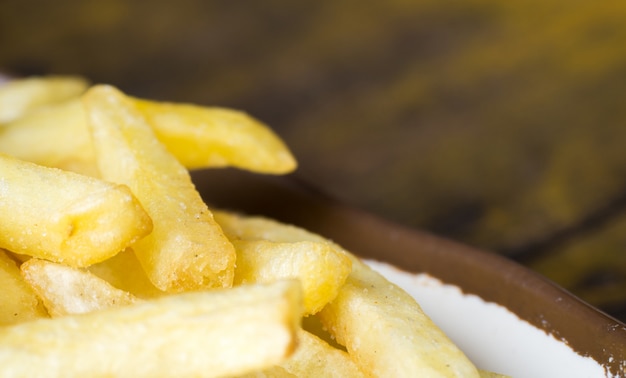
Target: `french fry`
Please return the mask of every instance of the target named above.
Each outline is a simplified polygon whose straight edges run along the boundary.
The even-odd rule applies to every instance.
[[[297,332],[301,311],[301,293],[298,281],[291,280],[265,285],[244,286],[231,289],[179,294],[137,304],[78,315],[33,321],[0,329],[0,364],[3,376],[26,377],[198,377],[212,377],[233,376],[269,368],[282,362],[292,354],[297,344]]]
[[[220,167],[231,166],[256,172],[270,174],[282,174],[292,172],[296,167],[296,160],[281,139],[268,127],[243,112],[219,107],[205,107],[187,104],[180,104],[134,99],[135,105],[153,127],[158,138],[167,146],[168,150],[180,160],[182,164],[191,169],[209,167]]]
[[[351,261],[342,251],[338,251],[333,244],[323,241],[292,241],[284,242],[280,240],[297,240],[301,233],[298,228],[257,217],[249,217],[221,211],[214,211],[215,218],[235,247],[237,255],[234,284],[262,282],[271,282],[275,280],[287,278],[298,278],[303,286],[305,315],[316,313],[327,303],[334,299],[351,270]],[[245,235],[238,234],[238,230],[247,230]],[[272,237],[269,228],[274,233]]]
[[[370,376],[385,377],[479,377],[478,371],[457,346],[427,317],[413,298],[407,293],[361,262],[353,256],[352,272],[336,299],[324,308],[318,315],[322,323],[340,344],[344,345],[359,367]]]
[[[88,271],[106,281],[115,287],[128,292],[139,298],[144,299],[154,298],[165,295],[166,293],[156,288],[148,278],[139,261],[132,250],[129,248],[106,260],[88,267]]]
[[[334,377],[339,378],[361,378],[366,376],[345,351],[334,348],[324,341],[316,336],[304,330],[300,330],[298,336],[300,342],[296,351],[291,357],[281,364],[287,371],[300,378]]]
[[[292,172],[297,166],[296,160],[284,143],[270,128],[244,113],[229,109],[152,101],[128,97],[146,118],[158,138],[177,159],[189,169],[210,168],[230,166],[265,174],[282,174]],[[65,169],[96,176],[97,168],[87,124],[87,115],[78,98],[78,94],[85,90],[84,86],[76,90],[68,101],[61,101],[63,97],[27,112],[12,117],[0,126],[0,152],[43,165]],[[29,82],[32,87],[34,79],[24,79],[11,82],[14,87],[28,87]],[[52,87],[55,81],[38,79],[39,87]]]
[[[71,100],[40,108],[30,112],[0,127],[0,152],[14,157],[50,167],[54,167],[97,177],[98,171],[93,148],[82,103],[78,97]]]
[[[34,291],[21,277],[20,270],[15,261],[10,258],[4,251],[0,249],[0,289],[0,326],[15,324],[41,318],[48,317],[46,310]]]
[[[97,310],[132,304],[138,301],[134,296],[129,293],[114,287],[104,280],[86,271],[39,259],[31,259],[21,265],[20,269],[24,278],[41,298],[49,314],[53,317],[91,312]]]
[[[43,106],[63,101],[72,98],[77,97],[86,90],[88,85],[87,81],[82,78],[74,76],[48,76],[44,77],[33,77],[10,81],[0,87],[0,124],[9,122],[34,109]]]
[[[152,219],[154,226],[153,233],[134,244],[133,249],[151,281],[159,290],[176,292],[216,287],[228,287],[232,285],[235,263],[235,251],[196,190],[186,169],[161,144],[144,118],[133,106],[131,101],[121,92],[110,86],[93,86],[84,97],[101,176],[105,179],[128,185],[140,201]]]
[[[127,187],[78,174],[57,169],[44,167],[0,154],[0,213],[11,215],[0,218],[0,247],[15,252],[80,267],[87,266],[112,256],[149,233],[152,228],[151,220],[140,204]]]
[[[300,280],[303,286],[305,315],[315,314],[336,296],[351,270],[351,263],[348,257],[338,252],[328,244],[308,241],[285,243],[281,243],[262,240],[253,241],[233,240],[233,244],[237,252],[237,263],[235,274],[234,284],[238,285],[243,283],[270,282],[280,279],[289,278],[296,278]]]

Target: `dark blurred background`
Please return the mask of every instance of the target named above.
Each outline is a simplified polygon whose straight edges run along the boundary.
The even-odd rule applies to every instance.
[[[626,1],[537,0],[517,1],[482,0],[292,1],[86,1],[68,0],[46,1],[0,0],[0,71],[17,75],[44,74],[81,74],[95,82],[110,83],[135,96],[240,108],[270,125],[286,140],[301,164],[297,174],[340,199],[406,225],[420,228],[510,257],[549,277],[585,300],[626,321]]]

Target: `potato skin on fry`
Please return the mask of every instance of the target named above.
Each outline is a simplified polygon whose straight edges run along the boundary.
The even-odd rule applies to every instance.
[[[151,219],[127,186],[112,183],[70,172],[41,166],[0,154],[0,213],[12,215],[0,218],[0,247],[16,253],[37,257],[78,267],[84,267],[104,260],[116,254],[131,244],[150,233],[152,229]]]

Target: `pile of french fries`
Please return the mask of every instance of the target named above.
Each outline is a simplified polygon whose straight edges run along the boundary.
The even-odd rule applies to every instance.
[[[229,166],[271,175],[292,172],[297,164],[282,140],[263,124],[239,111],[137,99],[109,85],[92,85],[78,77],[36,77],[11,81],[0,89],[0,377],[485,377],[498,375],[479,370],[422,311],[415,300],[337,244],[311,232],[267,218],[208,208],[190,180],[189,170]]]

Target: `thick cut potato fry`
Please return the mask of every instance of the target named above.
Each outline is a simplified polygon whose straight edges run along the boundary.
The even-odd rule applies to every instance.
[[[73,76],[49,76],[45,77],[34,77],[10,81],[0,87],[0,124],[9,122],[19,117],[29,111],[38,107],[60,102],[77,97],[86,90],[88,85],[87,81],[82,78]]]
[[[284,143],[270,128],[242,112],[223,108],[178,104],[134,99],[135,105],[145,115],[158,137],[175,156],[187,167],[191,169],[209,167],[218,167],[231,166],[256,172],[270,174],[282,174],[292,172],[296,167],[296,161]]]
[[[16,253],[24,254],[74,266],[87,266],[112,256],[149,233],[152,228],[151,220],[141,205],[126,186],[107,182],[71,172],[41,166],[6,156],[0,155],[0,213],[11,215],[0,218],[0,247]]]
[[[93,176],[99,175],[85,113],[79,97],[71,100],[40,108],[30,112],[0,127],[0,152],[25,160],[50,167],[54,167]]]
[[[148,120],[157,137],[176,158],[189,169],[235,167],[259,173],[282,174],[292,172],[297,166],[295,159],[279,137],[264,125],[242,113],[233,110],[156,102],[135,99],[135,105]],[[40,107],[0,126],[0,152],[43,165],[69,170],[89,175],[96,176],[98,171],[87,123],[87,114],[79,98]]]
[[[270,282],[278,279],[297,278],[303,283],[305,315],[316,313],[327,303],[334,299],[351,270],[351,260],[342,250],[338,250],[335,245],[323,239],[314,241],[305,238],[316,238],[306,234],[301,229],[264,218],[239,215],[223,211],[214,211],[215,218],[235,247],[237,254],[237,262],[234,284],[261,282]],[[245,229],[245,234],[238,232]]]
[[[271,282],[279,279],[296,278],[300,280],[303,286],[305,315],[316,313],[336,296],[351,270],[351,262],[348,257],[332,248],[329,244],[307,241],[300,242],[282,243],[260,240],[255,241],[233,240],[233,244],[237,252],[237,263],[234,284],[262,282]]]
[[[138,301],[134,296],[129,293],[114,287],[104,280],[86,271],[39,259],[32,259],[22,264],[20,268],[23,276],[42,300],[49,314],[53,317],[91,312],[97,310],[132,304]]]
[[[110,86],[95,86],[90,89],[84,97],[101,177],[114,182],[127,184],[140,201],[153,220],[154,232],[134,245],[133,249],[151,281],[161,290],[175,292],[215,287],[228,287],[232,285],[235,263],[235,250],[213,218],[212,214],[196,190],[186,169],[161,144],[144,118],[133,106],[131,101],[121,92]]]
[[[128,292],[139,298],[146,299],[159,297],[165,295],[166,293],[156,288],[148,278],[139,261],[132,250],[129,248],[108,259],[97,264],[92,265],[87,268],[90,272],[108,282],[115,287]]]
[[[336,377],[337,378],[361,378],[365,376],[346,352],[335,348],[316,336],[304,330],[300,330],[298,335],[299,345],[294,354],[281,365],[289,372],[300,378]]]
[[[0,364],[3,376],[28,377],[134,377],[218,377],[243,374],[268,368],[281,363],[292,354],[297,344],[297,331],[302,310],[300,285],[295,279],[266,285],[243,286],[231,289],[179,294],[129,306],[58,318],[33,321],[0,329]]]
[[[23,279],[20,273],[20,270],[15,261],[8,256],[4,251],[0,249],[0,326],[15,324],[49,316],[36,294],[32,289]]]
[[[480,377],[477,369],[458,348],[423,312],[417,303],[411,296],[357,259],[353,258],[353,270],[336,299],[324,308],[318,315],[324,325],[340,344],[345,345],[349,353],[363,371],[374,377]]]

